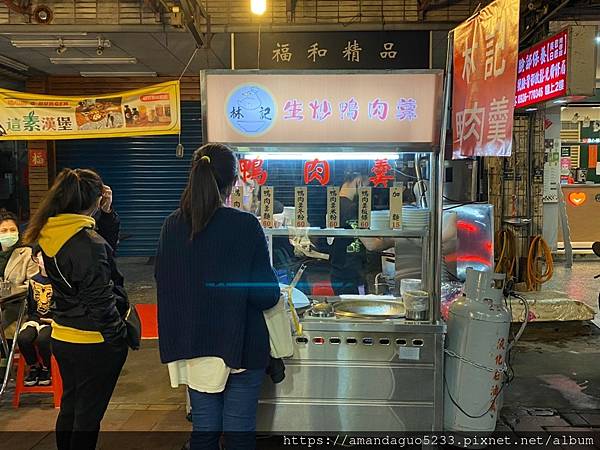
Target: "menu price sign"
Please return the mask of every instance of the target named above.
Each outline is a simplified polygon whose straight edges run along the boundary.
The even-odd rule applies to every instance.
[[[273,209],[274,211],[274,188],[271,186],[261,186],[261,219],[263,227],[268,228],[273,228],[274,226]]]
[[[339,217],[340,213],[339,196],[339,188],[331,186],[327,188],[327,228],[338,228],[340,225]]]
[[[403,188],[401,184],[401,186],[395,186],[390,188],[390,229],[402,229],[402,224],[403,192]]]
[[[366,187],[358,189],[359,202],[358,209],[358,229],[369,229],[371,224],[371,214],[372,196],[372,192],[370,187]]]
[[[231,196],[231,205],[233,208],[242,209],[243,201],[243,186],[234,186]]]
[[[303,228],[308,226],[307,218],[307,187],[295,187],[295,226],[298,228]]]
[[[516,107],[520,108],[567,95],[567,59],[569,34],[567,29],[536,45],[524,51],[519,53],[517,74]]]

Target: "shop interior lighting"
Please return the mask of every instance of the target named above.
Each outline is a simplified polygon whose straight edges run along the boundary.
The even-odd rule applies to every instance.
[[[3,66],[19,71],[27,71],[29,68],[29,66],[4,56],[0,55],[0,65]]]
[[[79,76],[86,77],[156,77],[158,76],[157,72],[106,72],[81,71]]]
[[[61,36],[87,36],[88,32],[55,32],[51,33],[47,32],[1,32],[0,35],[9,36],[35,36],[39,37],[46,36],[54,36],[52,37]]]
[[[552,103],[559,104],[563,104],[567,103],[567,100],[563,99],[558,99],[560,100],[556,100]]]
[[[537,108],[528,108],[524,111],[528,112],[532,112],[537,111]]]
[[[596,36],[595,38],[595,42],[598,44],[600,44],[600,36]]]
[[[115,57],[111,58],[105,57],[99,57],[97,58],[50,58],[50,62],[53,64],[62,65],[102,65],[125,64],[137,64],[137,59],[133,57]]]
[[[250,0],[251,12],[256,15],[260,16],[264,14],[266,10],[266,0]]]
[[[110,40],[101,38],[95,39],[65,39],[60,38],[56,39],[12,39],[10,44],[16,48],[60,48],[58,47],[67,48],[96,48],[100,47],[105,48],[110,48],[111,44]]]
[[[284,152],[251,152],[249,153],[242,153],[244,159],[284,160],[304,161],[317,159],[322,160],[377,160],[381,159],[390,160],[395,160],[399,158],[399,153],[369,152]]]

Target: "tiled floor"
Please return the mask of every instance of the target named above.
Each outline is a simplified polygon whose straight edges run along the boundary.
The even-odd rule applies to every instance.
[[[600,330],[589,323],[531,324],[513,353],[512,364],[515,371],[515,379],[506,391],[500,430],[551,430],[600,428]],[[130,354],[102,425],[103,435],[101,448],[111,449],[146,448],[166,448],[180,449],[191,427],[185,416],[185,399],[183,389],[172,389],[169,384],[167,369],[160,363],[156,341],[145,341],[142,350]],[[30,395],[24,396],[20,409],[13,409],[11,405],[12,391],[0,400],[0,449],[53,449],[53,437],[49,434],[54,427],[57,411],[52,408],[49,396]],[[559,264],[555,269],[555,278],[548,287],[552,289],[565,290],[572,296],[595,307],[600,280],[593,280],[593,275],[600,272],[600,262],[578,262],[572,270],[565,270]],[[155,301],[155,290],[151,281],[152,266],[144,264],[145,260],[128,260],[121,263],[129,283],[129,289],[133,301],[151,303]],[[16,436],[5,432],[22,432]],[[261,449],[269,447],[263,442]]]

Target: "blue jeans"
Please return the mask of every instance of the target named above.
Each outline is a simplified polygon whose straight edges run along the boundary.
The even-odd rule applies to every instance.
[[[193,431],[191,439],[191,450],[218,450],[220,436],[225,432],[226,446],[227,450],[254,450],[256,446],[256,415],[259,395],[265,375],[265,369],[253,369],[235,374],[230,374],[224,391],[220,393],[204,393],[189,389],[193,427]]]

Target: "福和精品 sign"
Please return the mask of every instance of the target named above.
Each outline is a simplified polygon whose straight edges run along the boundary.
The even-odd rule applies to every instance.
[[[40,95],[0,89],[0,140],[52,140],[156,135],[177,134],[180,130],[180,102],[179,81],[172,81],[151,86],[141,89],[105,95],[82,97]]]
[[[264,144],[379,144],[401,143],[434,145],[439,141],[439,119],[441,108],[442,71],[428,71],[420,73],[395,72],[383,73],[340,73],[336,72],[304,73],[271,73],[205,72],[202,77],[204,86],[203,109],[206,141],[241,145]]]

